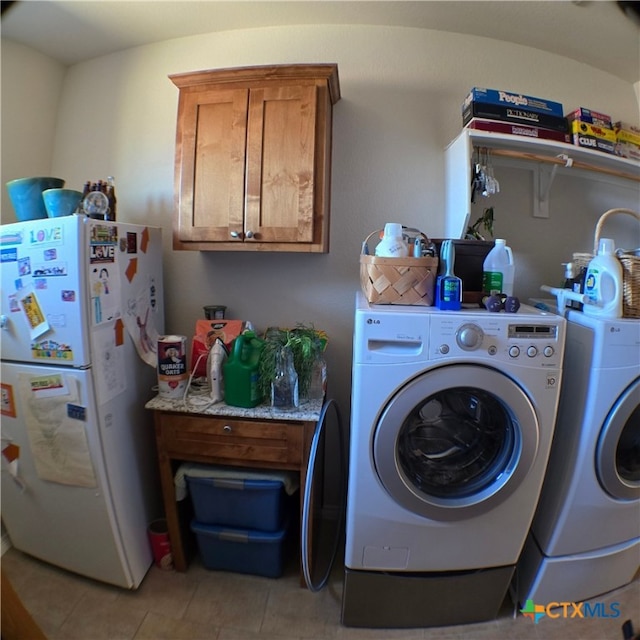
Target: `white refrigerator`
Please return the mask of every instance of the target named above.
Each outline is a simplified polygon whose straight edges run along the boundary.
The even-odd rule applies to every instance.
[[[88,577],[130,589],[138,587],[153,561],[147,533],[148,523],[162,515],[152,415],[143,405],[155,394],[157,337],[164,331],[161,229],[73,216],[0,225],[0,249],[2,284],[0,309],[1,369],[1,517],[13,547],[42,560]]]

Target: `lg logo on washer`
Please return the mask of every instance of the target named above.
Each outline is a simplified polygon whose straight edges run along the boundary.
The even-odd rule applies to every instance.
[[[371,325],[372,324],[380,325],[380,320],[371,318],[368,318],[367,320],[367,324]]]

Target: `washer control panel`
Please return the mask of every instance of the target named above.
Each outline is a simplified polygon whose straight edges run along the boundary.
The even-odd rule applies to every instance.
[[[434,314],[431,319],[430,341],[430,356],[434,359],[444,359],[465,356],[496,361],[513,362],[528,366],[557,367],[561,365],[562,356],[563,324],[565,319],[554,316],[544,316],[539,319],[530,317],[522,318],[517,314],[475,314],[471,317],[454,313],[443,315]]]

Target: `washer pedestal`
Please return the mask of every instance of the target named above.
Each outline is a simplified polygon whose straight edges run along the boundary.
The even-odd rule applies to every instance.
[[[536,604],[558,603],[570,601],[577,602],[591,599],[630,583],[637,574],[640,555],[640,537],[617,545],[594,551],[556,557],[545,557],[533,535],[529,534],[514,581],[520,605],[524,606],[527,599],[532,599]]]
[[[495,619],[503,603],[514,572],[514,566],[501,567],[468,571],[418,573],[398,573],[357,571],[346,568],[342,606],[342,624],[348,627],[391,628],[412,628],[465,624]]]

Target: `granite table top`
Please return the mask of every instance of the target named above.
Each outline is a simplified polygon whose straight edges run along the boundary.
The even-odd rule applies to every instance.
[[[262,419],[267,420],[318,422],[322,407],[322,401],[318,400],[313,401],[301,401],[299,407],[293,410],[285,411],[276,409],[267,404],[261,404],[252,408],[246,408],[231,406],[221,402],[213,403],[206,395],[198,396],[189,396],[185,399],[181,398],[169,398],[157,395],[145,404],[145,408],[153,410],[166,411],[213,416]]]

